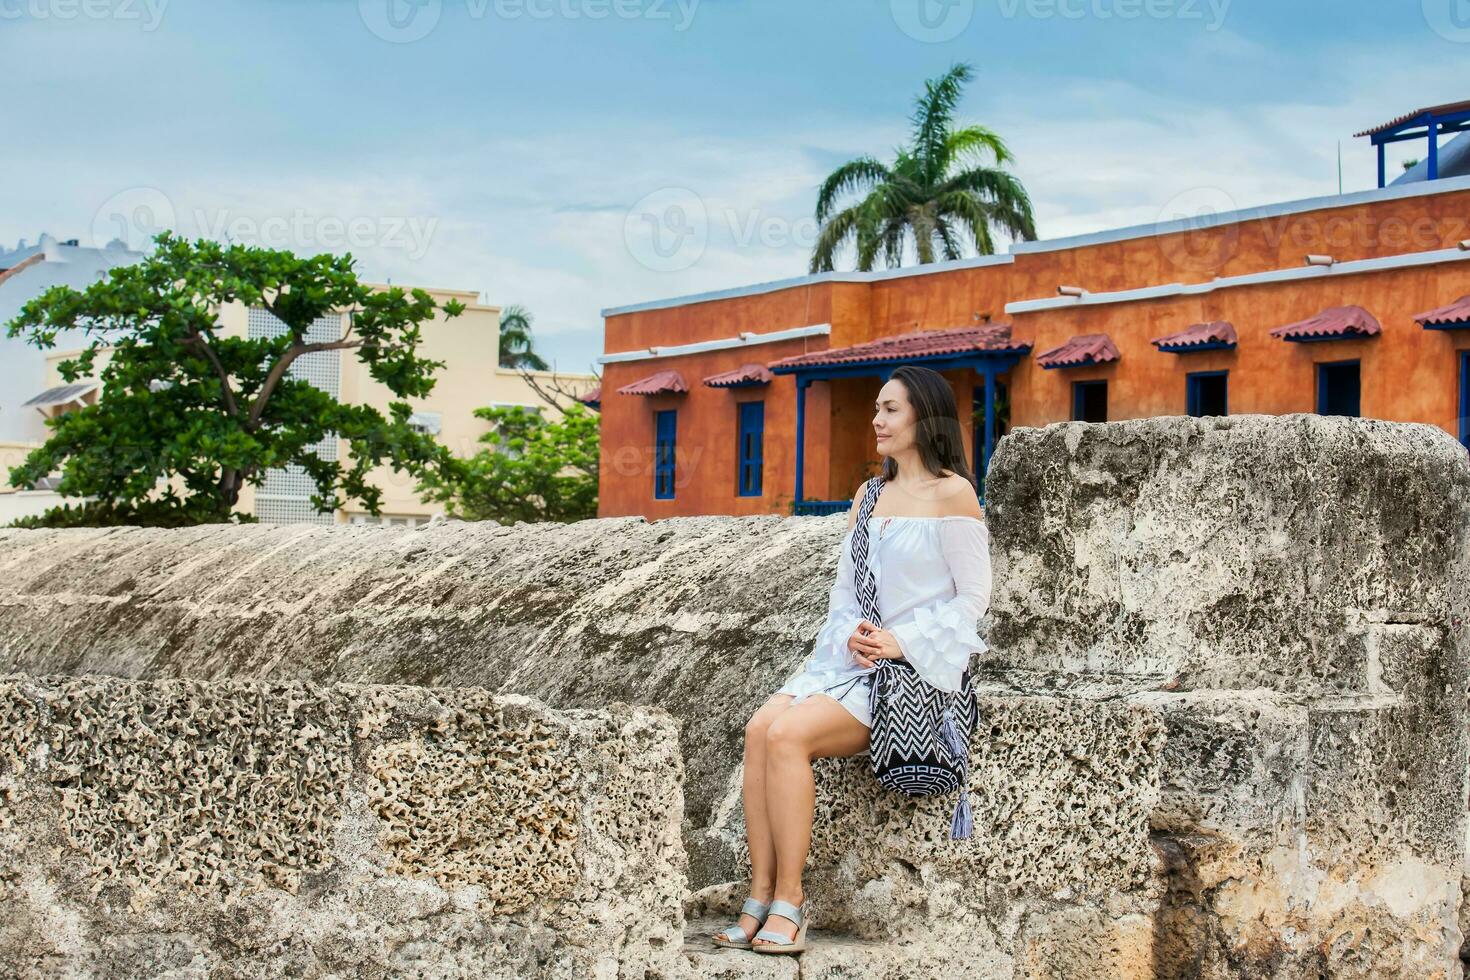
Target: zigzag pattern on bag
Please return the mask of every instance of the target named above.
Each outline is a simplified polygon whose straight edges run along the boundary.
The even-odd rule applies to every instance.
[[[875,677],[875,700],[881,700],[884,706],[874,711],[869,750],[875,774],[885,786],[918,795],[907,787],[914,785],[910,775],[892,773],[913,765],[926,765],[935,770],[942,769],[935,760],[942,760],[948,767],[949,779],[937,781],[928,795],[948,793],[958,788],[958,769],[966,760],[957,759],[941,737],[940,726],[945,710],[953,704],[956,725],[966,738],[974,731],[977,720],[976,702],[967,675],[958,696],[941,691],[924,681],[910,663],[895,661],[885,664]]]

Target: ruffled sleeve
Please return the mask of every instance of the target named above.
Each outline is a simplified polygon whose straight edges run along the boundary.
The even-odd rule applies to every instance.
[[[924,680],[944,691],[958,692],[972,653],[986,650],[987,646],[977,633],[977,625],[988,609],[992,586],[987,525],[979,519],[958,517],[939,521],[939,533],[942,551],[955,585],[955,597],[914,608],[914,619],[891,628],[903,654]]]
[[[851,540],[854,529],[850,529],[841,541],[839,561],[829,601],[828,617],[817,635],[809,662],[814,669],[830,669],[857,666],[846,644],[864,617],[856,597],[854,566],[851,556]]]

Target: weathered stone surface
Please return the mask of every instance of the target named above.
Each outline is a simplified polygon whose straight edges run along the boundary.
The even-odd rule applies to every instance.
[[[991,614],[989,677],[1023,690],[1120,699],[1157,710],[1167,728],[1161,799],[1151,819],[1165,868],[1165,897],[1155,918],[1154,965],[1159,976],[1456,977],[1467,813],[1467,598],[1470,594],[1470,471],[1464,449],[1437,429],[1349,419],[1243,416],[1217,420],[1155,419],[1105,425],[1065,424],[1018,432],[1001,444],[988,483],[997,588]]]
[[[1401,624],[1449,632],[1468,612],[1463,573],[1470,544],[1470,472],[1463,447],[1436,427],[1306,415],[1246,416],[1217,419],[1161,418],[1095,425],[1068,423],[1015,431],[998,446],[986,487],[996,581],[989,634],[994,663],[1008,668],[1199,688],[1267,688],[1310,695],[1371,694],[1384,681],[1373,659],[1375,630]]]
[[[467,690],[12,677],[0,681],[0,959],[18,976],[334,976],[557,977],[678,976],[687,969],[679,952],[685,861],[679,826],[681,764],[674,719],[656,710],[617,704],[601,711],[553,712],[531,699]]]
[[[729,880],[739,873],[730,841],[708,830],[739,760],[744,722],[803,659],[824,616],[846,518],[708,518],[646,522],[640,517],[516,526],[456,522],[432,528],[225,526],[172,530],[131,528],[0,531],[0,671],[113,675],[138,679],[263,680],[471,687],[534,696],[557,708],[597,708],[611,701],[659,705],[680,719],[686,767],[686,834],[695,886]]]
[[[809,892],[822,909],[824,922],[860,937],[898,939],[906,933],[969,930],[979,924],[998,931],[1021,900],[1042,898],[1057,906],[1096,902],[1108,896],[1127,895],[1145,903],[1152,876],[1149,817],[1158,801],[1163,733],[1157,714],[1137,706],[1092,704],[1073,700],[987,696],[980,699],[982,722],[972,743],[971,804],[979,818],[973,836],[956,842],[948,837],[953,798],[915,799],[877,789],[865,758],[820,761]]]

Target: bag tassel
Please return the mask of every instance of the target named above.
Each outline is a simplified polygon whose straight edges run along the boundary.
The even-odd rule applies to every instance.
[[[959,767],[961,775],[961,783],[958,800],[952,818],[950,833],[950,839],[964,839],[970,837],[973,830],[973,818],[968,796],[968,779],[969,757],[968,748],[960,738],[954,723],[952,709],[946,708],[940,731],[941,738]]]
[[[973,822],[967,787],[960,790],[960,799],[956,806],[952,820],[950,832],[950,839],[964,839],[970,837],[973,829]]]

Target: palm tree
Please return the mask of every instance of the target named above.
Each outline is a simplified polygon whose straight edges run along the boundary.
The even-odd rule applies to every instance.
[[[880,255],[889,267],[901,266],[906,243],[911,235],[919,263],[962,258],[964,245],[971,242],[979,254],[994,254],[992,226],[1007,232],[1012,239],[1035,240],[1036,234],[1030,199],[1020,181],[1000,167],[1015,160],[1000,136],[979,125],[954,128],[953,116],[964,84],[972,79],[973,69],[960,63],[939,78],[925,82],[925,93],[916,100],[911,145],[900,147],[891,167],[867,155],[850,161],[829,175],[819,192],[815,214],[821,229],[811,260],[811,272],[832,271],[836,252],[850,240],[856,245],[858,270],[870,271]],[[866,193],[861,199],[838,211],[839,200],[850,194]]]
[[[548,364],[533,350],[532,327],[532,315],[524,306],[514,304],[504,308],[500,320],[499,359],[501,367],[514,368],[524,367],[534,370],[548,370]]]

